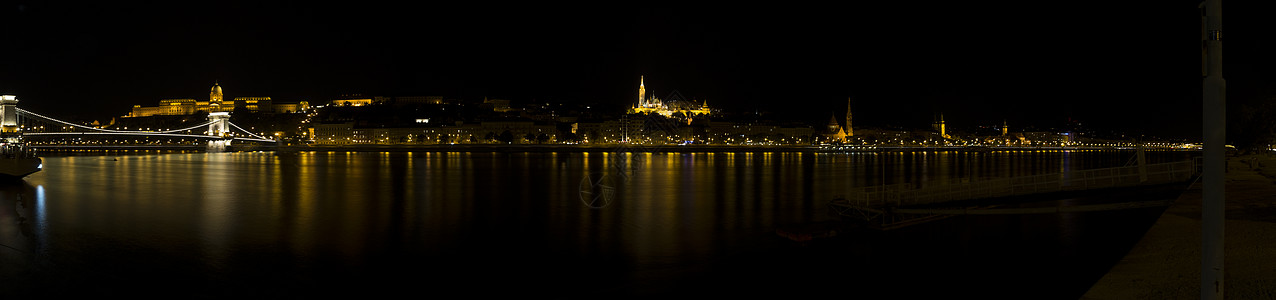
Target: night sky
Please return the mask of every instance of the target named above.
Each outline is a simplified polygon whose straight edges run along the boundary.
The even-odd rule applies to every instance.
[[[941,111],[952,127],[1008,122],[1013,126],[1051,126],[1072,118],[1094,127],[1145,129],[1149,134],[1191,136],[1200,134],[1200,26],[1196,1],[1159,1],[1151,5],[1021,1],[994,3],[965,1],[834,6],[692,6],[636,2],[582,7],[487,3],[465,6],[452,5],[289,2],[184,1],[75,3],[34,1],[5,3],[0,9],[0,92],[17,95],[26,109],[64,118],[107,118],[126,114],[133,104],[152,105],[165,98],[205,98],[213,81],[221,82],[227,97],[268,96],[280,101],[327,101],[341,94],[396,96],[436,95],[472,99],[490,97],[516,101],[593,103],[618,110],[634,102],[638,77],[645,76],[648,93],[663,97],[674,91],[730,111],[770,112],[782,119],[827,120],[831,111],[844,112],[847,97],[855,97],[856,126],[923,126]],[[1271,29],[1274,21],[1261,15],[1271,10],[1238,1],[1225,2],[1225,48],[1230,105],[1273,98]]]

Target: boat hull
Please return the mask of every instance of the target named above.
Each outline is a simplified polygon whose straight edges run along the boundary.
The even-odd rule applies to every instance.
[[[0,177],[18,178],[22,178],[39,171],[42,169],[42,159],[37,157],[28,157],[26,158],[0,158]]]

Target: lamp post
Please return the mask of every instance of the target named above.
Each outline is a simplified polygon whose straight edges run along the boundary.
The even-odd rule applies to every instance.
[[[1203,99],[1202,103],[1204,146],[1202,221],[1201,299],[1222,299],[1224,294],[1224,216],[1225,187],[1224,180],[1225,166],[1226,120],[1225,109],[1226,97],[1225,81],[1222,76],[1221,13],[1221,0],[1206,0],[1199,6],[1202,10],[1202,51]]]

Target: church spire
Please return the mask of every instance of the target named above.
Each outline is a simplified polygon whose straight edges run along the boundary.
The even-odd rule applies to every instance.
[[[640,76],[640,84],[638,92],[638,102],[640,107],[645,106],[645,102],[646,98],[645,97],[645,93],[644,76]]]
[[[848,97],[847,105],[846,118],[845,126],[844,126],[847,136],[853,136],[852,121],[852,116],[851,107],[852,97]]]
[[[938,132],[941,137],[945,139],[949,139],[950,137],[946,132],[946,124],[943,117],[943,113],[942,112],[938,114],[938,119],[935,124],[933,124],[934,129]]]

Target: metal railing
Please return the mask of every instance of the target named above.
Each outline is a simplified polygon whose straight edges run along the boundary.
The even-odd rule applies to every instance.
[[[839,204],[861,207],[901,207],[941,203],[954,201],[1012,196],[1065,191],[1071,191],[1177,182],[1189,179],[1199,171],[1194,160],[1169,163],[1147,164],[1144,173],[1140,173],[1140,166],[1132,166],[1086,170],[976,181],[957,181],[915,189],[912,184],[899,184],[883,186],[874,186],[851,189]]]

